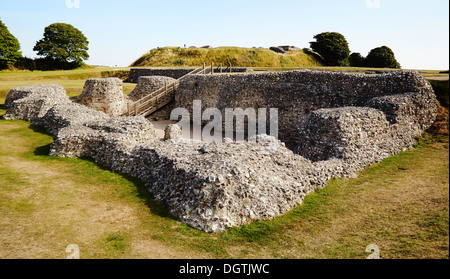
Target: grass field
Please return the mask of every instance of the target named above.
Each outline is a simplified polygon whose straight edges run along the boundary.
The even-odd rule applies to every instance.
[[[40,84],[58,84],[63,86],[66,90],[69,96],[75,96],[81,94],[86,79],[91,78],[98,78],[105,77],[104,73],[130,70],[127,68],[92,67],[90,67],[92,68],[86,68],[68,71],[0,71],[0,98],[5,98],[8,92],[13,88],[21,86],[26,86]],[[129,93],[135,86],[135,84],[124,83],[124,92]]]
[[[358,178],[333,180],[325,188],[308,196],[302,205],[282,216],[270,221],[259,222],[240,228],[233,228],[220,234],[208,234],[193,229],[175,220],[164,206],[157,204],[148,193],[143,184],[135,179],[111,172],[88,160],[59,158],[47,156],[53,138],[42,129],[27,122],[0,120],[0,258],[67,258],[66,247],[71,244],[79,245],[82,259],[103,258],[282,258],[364,259],[369,255],[364,251],[369,244],[380,246],[381,257],[385,259],[428,258],[449,258],[449,154],[448,135],[424,135],[414,149],[390,158],[363,171]],[[52,78],[43,73],[12,73],[0,73],[0,90],[21,86],[26,79],[34,84],[46,81],[73,86],[73,95],[82,89],[84,71],[51,73]],[[89,69],[89,74],[97,75],[106,69]],[[0,106],[0,116],[5,113],[4,107]],[[67,78],[64,73],[74,78]]]

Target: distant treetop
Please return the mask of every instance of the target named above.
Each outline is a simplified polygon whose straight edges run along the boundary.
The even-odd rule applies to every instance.
[[[348,43],[346,39],[342,34],[334,32],[325,32],[314,36],[315,42],[310,43],[312,50],[318,53],[325,59],[325,63],[329,66],[349,66],[349,59],[350,51]]]
[[[0,68],[3,68],[13,64],[22,57],[22,53],[20,51],[20,44],[16,37],[11,34],[5,24],[0,20]]]
[[[38,52],[38,55],[54,59],[60,62],[76,63],[81,65],[83,61],[89,58],[88,51],[88,46],[89,42],[82,32],[69,24],[59,23],[55,23],[45,28],[44,34],[44,38],[37,42],[33,50]]]

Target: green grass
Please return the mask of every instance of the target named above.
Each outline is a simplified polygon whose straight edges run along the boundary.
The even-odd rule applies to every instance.
[[[436,94],[437,98],[441,105],[448,108],[449,106],[449,80],[444,81],[436,80],[430,80],[430,84],[431,83]]]
[[[32,79],[30,80],[43,79],[65,79],[74,80],[85,79],[93,77],[101,77],[101,72],[105,71],[124,70],[129,70],[129,68],[121,68],[99,67],[92,67],[90,68],[84,68],[66,71],[61,70],[59,71],[4,71],[0,71],[0,81],[7,80],[25,80]]]
[[[233,67],[304,67],[321,66],[320,62],[316,60],[313,56],[306,54],[301,50],[292,51],[286,54],[278,54],[268,49],[260,48],[251,48],[223,47],[207,49],[197,48],[192,48],[186,49],[174,47],[163,47],[165,48],[153,49],[135,61],[131,66],[136,67],[197,67],[206,62],[209,66],[213,61],[217,67],[221,62],[225,68],[231,63]]]
[[[5,98],[9,91],[15,87],[26,86],[41,84],[58,84],[64,87],[69,96],[76,96],[81,94],[85,83],[86,79],[91,78],[118,77],[125,81],[128,71],[129,73],[129,68],[92,67],[67,71],[0,71],[0,98]],[[136,85],[129,83],[124,83],[124,93],[130,93]]]

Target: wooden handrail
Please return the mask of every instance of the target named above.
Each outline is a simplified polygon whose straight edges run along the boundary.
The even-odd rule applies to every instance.
[[[128,103],[127,108],[127,113],[129,117],[132,113],[136,116],[146,116],[154,112],[163,106],[168,104],[172,99],[174,94],[173,93],[178,87],[181,80],[190,75],[197,74],[214,74],[214,65],[212,62],[211,67],[206,67],[206,63],[203,63],[202,67],[195,69],[187,74],[179,78],[173,82],[168,84],[167,83],[162,87],[154,91],[133,103],[132,104]]]

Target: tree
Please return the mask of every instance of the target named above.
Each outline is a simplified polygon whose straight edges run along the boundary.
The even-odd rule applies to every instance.
[[[326,65],[331,66],[348,66],[349,64],[348,57],[349,59],[350,51],[349,46],[347,41],[343,35],[339,33],[333,32],[325,32],[314,36],[315,42],[310,43],[312,49],[316,52],[320,54],[325,60]]]
[[[11,34],[8,29],[0,19],[0,68],[3,68],[13,64],[22,57],[22,53],[20,51],[20,44],[16,37]]]
[[[349,58],[350,66],[353,67],[363,67],[365,66],[365,62],[366,58],[364,57],[359,53],[352,53]]]
[[[44,34],[44,38],[37,42],[33,50],[38,52],[38,55],[55,60],[58,62],[69,63],[74,63],[81,66],[83,60],[90,58],[87,52],[89,42],[82,32],[69,24],[59,23],[55,23],[45,28]]]
[[[390,48],[386,46],[382,46],[371,50],[366,59],[366,66],[368,67],[381,68],[400,68],[400,64],[397,61],[395,57],[394,53]]]

